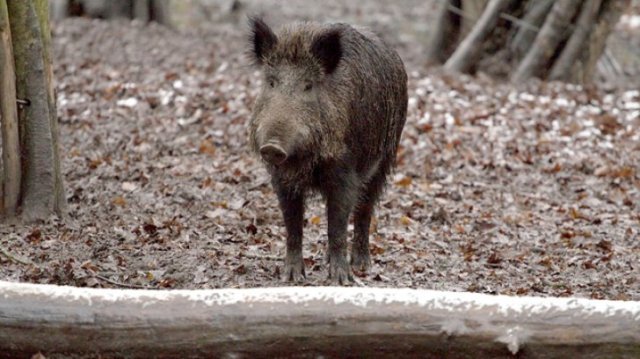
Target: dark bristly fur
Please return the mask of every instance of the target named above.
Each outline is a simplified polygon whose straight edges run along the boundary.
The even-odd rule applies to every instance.
[[[344,24],[297,23],[283,27],[276,33],[260,18],[250,18],[253,60],[262,68],[264,75],[262,90],[255,104],[249,127],[250,142],[253,150],[261,154],[272,177],[272,184],[277,194],[287,231],[287,252],[285,260],[285,280],[300,280],[305,276],[302,254],[302,243],[305,199],[310,192],[319,192],[326,201],[328,224],[328,249],[329,275],[333,281],[343,284],[352,277],[347,257],[347,230],[349,215],[354,212],[354,235],[350,264],[360,271],[370,267],[368,239],[372,213],[392,169],[407,110],[407,78],[402,61],[395,51],[370,32]]]

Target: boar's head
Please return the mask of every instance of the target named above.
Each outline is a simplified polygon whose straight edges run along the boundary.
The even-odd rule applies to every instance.
[[[263,79],[261,91],[256,101],[250,123],[249,134],[252,149],[260,155],[264,161],[273,166],[279,166],[304,161],[315,161],[319,158],[331,156],[338,152],[346,123],[344,113],[344,106],[340,105],[340,97],[345,98],[340,93],[340,69],[343,53],[340,28],[325,29],[313,24],[295,24],[284,28],[276,35],[273,31],[261,18],[251,18],[250,55],[262,71]]]

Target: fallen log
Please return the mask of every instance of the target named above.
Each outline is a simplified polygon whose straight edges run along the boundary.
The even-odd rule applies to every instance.
[[[599,358],[608,357],[640,357],[640,303],[569,298],[512,297],[424,290],[341,287],[295,287],[205,290],[174,290],[168,291],[97,289],[0,282],[0,351],[3,357],[27,357],[39,352],[47,356],[63,356],[189,357],[193,356],[214,357],[316,357],[321,355],[338,357],[387,356],[454,357],[458,358],[501,357],[542,358],[561,357]]]

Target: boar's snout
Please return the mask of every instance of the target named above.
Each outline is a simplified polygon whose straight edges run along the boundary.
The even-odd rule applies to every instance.
[[[269,143],[260,147],[260,153],[262,158],[267,162],[274,165],[278,165],[283,163],[287,159],[288,155],[284,149],[280,145],[276,143]]]

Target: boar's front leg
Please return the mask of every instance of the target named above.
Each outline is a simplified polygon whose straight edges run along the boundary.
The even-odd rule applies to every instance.
[[[347,284],[347,281],[353,281],[351,269],[347,260],[347,237],[348,221],[358,194],[357,179],[353,171],[345,169],[337,169],[329,179],[324,183],[327,202],[328,232],[328,249],[327,256],[329,267],[329,277],[334,283]]]
[[[275,184],[274,186],[278,196],[279,203],[284,219],[287,234],[286,249],[286,253],[283,279],[286,281],[302,281],[305,277],[305,273],[302,250],[304,204],[304,194]]]

